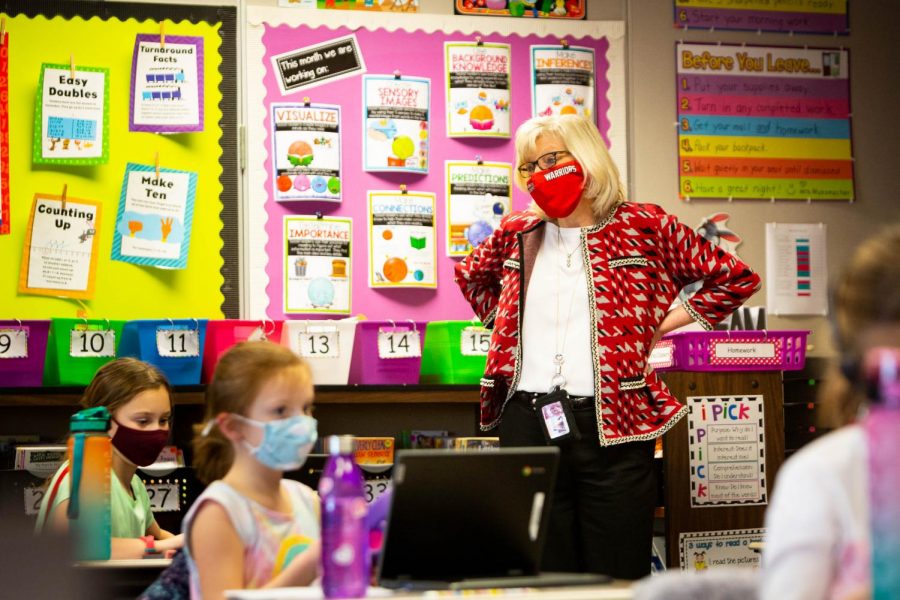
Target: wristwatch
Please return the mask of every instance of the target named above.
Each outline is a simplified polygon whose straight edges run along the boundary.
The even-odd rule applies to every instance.
[[[147,535],[139,537],[144,542],[145,546],[144,554],[145,556],[152,555],[157,555],[161,553],[155,546],[155,538],[151,535]]]

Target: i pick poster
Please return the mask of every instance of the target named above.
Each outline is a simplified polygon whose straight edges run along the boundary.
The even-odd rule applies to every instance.
[[[203,82],[203,38],[190,36],[166,36],[163,44],[159,35],[141,34],[136,36],[132,61],[131,86],[131,101],[129,109],[129,130],[162,133],[193,132],[203,131],[204,125]]]
[[[447,256],[465,256],[492,234],[499,225],[501,219],[511,211],[512,183],[512,164],[495,162],[486,163],[477,161],[446,161],[447,207]]]
[[[112,249],[112,259],[140,265],[177,269],[186,269],[189,249],[198,173],[160,168],[157,175],[155,166],[127,163]]]
[[[35,194],[26,234],[18,289],[19,293],[86,299],[93,298],[98,252],[98,235],[100,219],[101,202],[69,197]]]
[[[575,114],[591,119],[595,119],[595,54],[591,48],[568,46],[531,46],[532,116],[543,116]]]
[[[437,255],[435,241],[435,194],[422,192],[370,191],[368,195],[369,245],[369,286],[375,288],[403,288],[410,287],[437,288],[436,269]]]
[[[39,164],[102,164],[108,162],[109,69],[79,66],[75,67],[59,64],[42,64],[36,104],[33,151],[33,162]]]
[[[351,254],[352,220],[348,218],[318,218],[314,216],[284,216],[284,304],[283,309],[284,313],[327,314],[351,314]]]
[[[312,200],[341,202],[341,120],[340,107],[336,105],[273,103],[271,107],[271,121],[273,198],[277,201]]]
[[[364,171],[374,171],[427,173],[430,130],[429,116],[430,98],[430,79],[390,75],[365,75],[363,79],[364,159]]]
[[[447,80],[447,93],[448,137],[491,137],[508,138],[510,134],[510,44],[445,42],[445,65]]]

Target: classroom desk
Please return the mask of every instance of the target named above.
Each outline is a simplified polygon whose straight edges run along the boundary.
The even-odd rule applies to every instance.
[[[75,564],[76,581],[82,591],[87,590],[91,593],[81,596],[88,597],[110,599],[116,599],[135,598],[149,586],[170,563],[172,559],[135,559],[130,560],[82,561]]]
[[[615,582],[607,585],[595,586],[581,586],[560,588],[504,589],[455,591],[396,592],[382,588],[370,588],[366,598],[396,598],[406,600],[420,599],[427,600],[445,598],[481,596],[502,597],[506,600],[632,600],[631,582]],[[231,600],[322,600],[324,597],[320,587],[297,587],[266,590],[226,590],[226,599]]]

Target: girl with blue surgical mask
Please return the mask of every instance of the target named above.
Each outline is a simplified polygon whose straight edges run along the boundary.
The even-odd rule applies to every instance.
[[[317,424],[312,414],[314,391],[309,367],[286,347],[267,342],[249,342],[236,345],[221,357],[206,393],[206,415],[195,442],[193,463],[199,478],[209,485],[186,515],[183,525],[193,598],[221,599],[226,589],[265,588],[308,585],[317,577],[320,553],[319,502],[316,493],[304,484],[283,478],[284,471],[295,470],[303,464],[317,438]]]

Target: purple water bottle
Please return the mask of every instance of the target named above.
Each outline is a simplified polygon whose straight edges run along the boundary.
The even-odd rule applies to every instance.
[[[319,483],[319,493],[321,501],[322,586],[325,598],[361,598],[365,596],[369,581],[368,532],[366,521],[368,506],[366,502],[362,473],[354,458],[355,442],[353,436],[330,436],[325,439],[325,447],[329,457]]]

